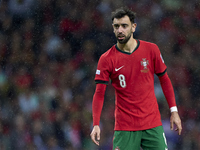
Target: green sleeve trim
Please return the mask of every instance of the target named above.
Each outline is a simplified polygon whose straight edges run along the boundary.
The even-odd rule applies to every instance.
[[[162,76],[166,73],[167,69],[164,71],[164,72],[156,74],[158,76]]]
[[[96,80],[95,81],[96,84],[100,83],[108,85],[109,82],[108,81]]]

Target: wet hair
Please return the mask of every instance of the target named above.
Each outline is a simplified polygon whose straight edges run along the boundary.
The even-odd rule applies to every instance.
[[[135,23],[135,21],[136,13],[132,11],[126,7],[122,7],[117,9],[113,12],[112,12],[111,16],[112,18],[112,22],[114,19],[115,18],[119,19],[127,15],[129,18],[131,22],[131,23]]]

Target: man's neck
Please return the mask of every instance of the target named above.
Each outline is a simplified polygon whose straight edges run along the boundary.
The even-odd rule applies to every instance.
[[[137,45],[137,41],[133,38],[129,38],[131,39],[126,43],[124,44],[120,44],[118,41],[117,44],[118,48],[123,51],[125,52],[132,53],[135,49]]]

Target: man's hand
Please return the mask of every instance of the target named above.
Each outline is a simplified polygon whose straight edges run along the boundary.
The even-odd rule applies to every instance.
[[[100,127],[97,125],[96,124],[93,128],[93,129],[90,135],[92,140],[95,144],[99,146],[100,134]],[[96,139],[97,137],[97,141]]]
[[[178,112],[173,112],[171,113],[170,122],[170,127],[172,131],[174,129],[174,125],[175,123],[176,127],[175,131],[178,131],[178,134],[181,135],[182,128],[181,121],[180,117],[179,116]]]

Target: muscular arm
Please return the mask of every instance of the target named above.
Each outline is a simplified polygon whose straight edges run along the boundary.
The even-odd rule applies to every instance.
[[[91,137],[91,138],[95,144],[99,145],[99,141],[96,141],[99,140],[100,140],[100,130],[99,125],[101,113],[103,105],[105,92],[106,88],[106,85],[104,84],[100,84],[100,83],[96,85],[96,89],[93,97],[92,109],[93,119],[93,126],[94,126],[92,131],[90,135]],[[96,139],[97,136],[97,140]]]
[[[171,130],[173,130],[174,126],[174,124],[178,127],[174,130],[177,130],[179,135],[181,134],[182,127],[180,117],[179,117],[176,105],[175,97],[174,92],[173,85],[172,87],[171,81],[168,76],[166,72],[164,75],[159,77],[159,78],[163,92],[167,100],[169,107],[171,111],[170,124]]]

